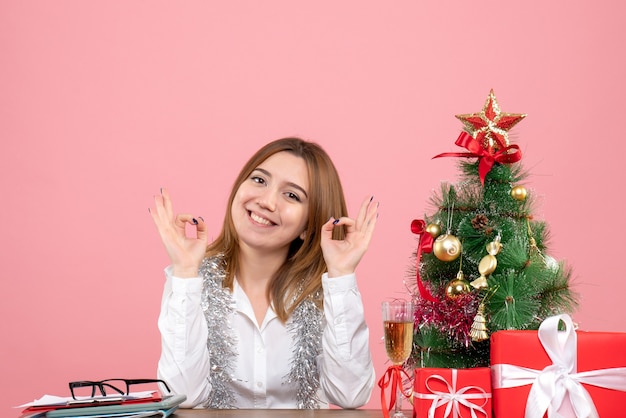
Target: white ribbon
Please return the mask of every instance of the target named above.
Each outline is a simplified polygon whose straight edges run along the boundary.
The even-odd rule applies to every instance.
[[[539,339],[553,363],[542,370],[538,370],[507,364],[500,364],[492,365],[492,384],[494,389],[517,387],[532,384],[526,406],[525,418],[542,418],[547,411],[549,418],[560,418],[558,411],[568,394],[572,408],[578,418],[598,418],[598,414],[592,399],[587,390],[583,387],[582,383],[613,390],[626,391],[626,367],[603,369],[578,373],[576,364],[577,352],[577,338],[571,318],[566,314],[546,318],[541,324],[538,333]],[[561,332],[558,327],[561,320],[566,324],[566,330]]]
[[[477,418],[476,410],[488,417],[487,412],[483,409],[491,395],[481,388],[477,386],[467,386],[458,390],[456,389],[457,377],[457,369],[452,369],[452,382],[451,386],[441,375],[431,375],[425,381],[426,388],[431,392],[426,394],[420,393],[414,393],[414,398],[430,400],[433,400],[428,412],[428,418],[434,418],[436,409],[443,405],[447,405],[444,414],[444,418],[448,418],[451,411],[453,414],[453,418],[458,418],[460,415],[460,404],[470,409],[472,418]],[[437,391],[432,389],[428,384],[431,379],[437,380],[442,382],[448,387],[448,392]],[[483,405],[479,405],[469,402],[470,399],[484,399]],[[476,390],[482,393],[465,393],[470,390]]]

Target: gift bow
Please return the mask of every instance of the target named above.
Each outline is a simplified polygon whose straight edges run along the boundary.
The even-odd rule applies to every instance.
[[[558,412],[567,394],[569,396],[571,405],[577,417],[598,418],[598,413],[592,399],[587,390],[583,387],[582,383],[613,390],[626,391],[626,367],[603,369],[577,373],[576,365],[577,349],[577,338],[572,321],[569,315],[564,314],[547,318],[541,324],[538,333],[539,339],[553,363],[542,370],[538,370],[507,364],[500,364],[492,365],[492,381],[494,389],[517,387],[532,384],[526,406],[525,418],[542,418],[547,411],[549,418],[558,418],[562,416]],[[566,330],[561,332],[558,328],[560,319],[566,324]]]
[[[420,262],[422,253],[428,253],[432,252],[434,239],[426,230],[426,222],[420,219],[412,220],[411,227],[411,232],[420,236],[418,247],[416,253],[416,280],[420,296],[424,299],[431,302],[439,302],[437,300],[423,283],[420,273]]]
[[[444,418],[448,418],[451,411],[453,418],[460,417],[460,404],[470,409],[472,418],[477,418],[476,410],[485,415],[485,417],[489,416],[483,408],[486,404],[491,395],[479,386],[467,386],[458,390],[456,389],[457,379],[457,369],[451,369],[452,373],[452,384],[450,384],[440,375],[432,375],[427,378],[425,382],[426,388],[432,393],[414,393],[414,398],[432,400],[433,401],[428,412],[428,418],[434,418],[436,409],[443,405],[447,405],[444,414]],[[448,392],[434,390],[428,385],[431,379],[443,382],[448,387]],[[484,399],[483,405],[478,405],[468,401],[472,399]],[[476,390],[481,393],[465,393],[471,390]]]
[[[387,370],[378,383],[381,390],[381,405],[384,418],[389,418],[389,412],[396,403],[398,395],[403,396],[410,400],[411,395],[410,391],[406,394],[403,389],[403,374],[410,381],[410,377],[401,365],[392,365]],[[390,395],[389,407],[386,402],[385,391],[391,385]]]
[[[466,132],[462,132],[454,143],[457,145],[467,149],[469,153],[443,153],[435,156],[432,158],[445,157],[479,157],[479,176],[482,184],[484,185],[484,181],[487,174],[496,162],[501,163],[512,163],[520,161],[522,157],[521,151],[517,145],[511,145],[494,153],[489,150],[484,148],[473,136]]]

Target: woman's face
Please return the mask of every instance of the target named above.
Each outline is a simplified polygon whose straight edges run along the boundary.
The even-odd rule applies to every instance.
[[[261,163],[239,187],[235,195],[231,208],[234,225],[240,241],[240,245],[263,251],[284,251],[286,255],[291,242],[299,236],[303,236],[308,217],[309,201],[309,177],[305,160],[288,152],[280,152],[271,156]]]

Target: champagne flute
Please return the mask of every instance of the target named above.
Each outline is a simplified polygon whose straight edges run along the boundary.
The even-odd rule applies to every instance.
[[[386,353],[389,359],[395,366],[402,365],[409,357],[411,353],[413,340],[414,316],[414,304],[410,301],[398,300],[382,302],[382,314],[384,326],[384,337]],[[405,417],[401,410],[402,388],[402,381],[397,389],[397,392],[393,418],[401,418]]]

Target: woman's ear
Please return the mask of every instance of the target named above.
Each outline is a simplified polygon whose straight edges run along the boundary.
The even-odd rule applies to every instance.
[[[307,231],[305,230],[300,234],[299,238],[303,241],[305,240]]]

